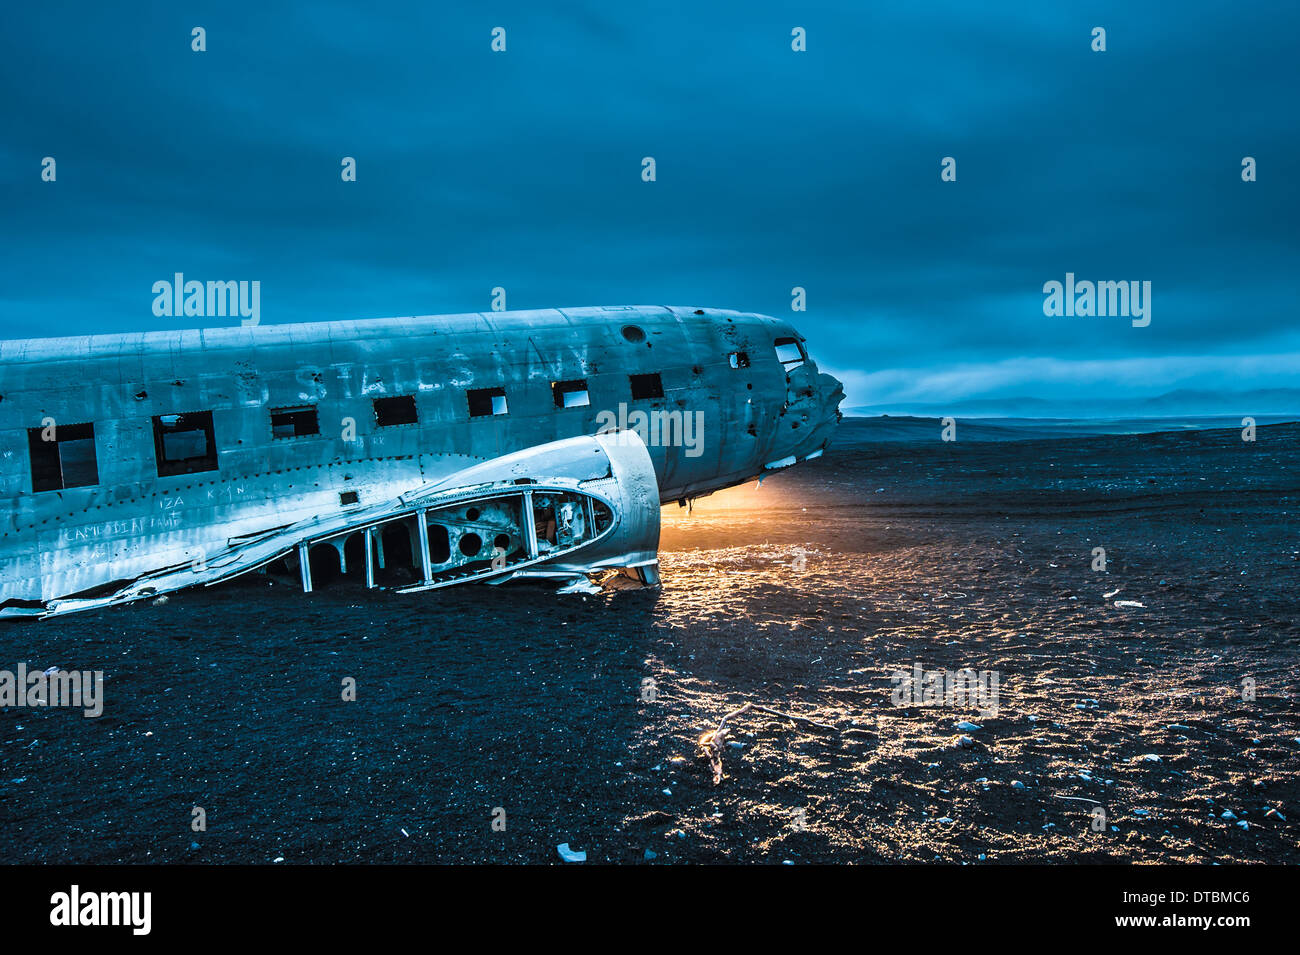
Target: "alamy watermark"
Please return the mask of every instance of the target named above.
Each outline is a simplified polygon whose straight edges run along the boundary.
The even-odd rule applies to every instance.
[[[158,317],[240,317],[242,326],[257,326],[260,322],[260,281],[185,281],[182,273],[175,273],[172,281],[162,280],[153,283],[152,291],[156,297],[153,302],[153,314]]]
[[[995,670],[976,671],[967,667],[957,671],[943,670],[924,670],[920,663],[915,663],[911,671],[895,671],[890,679],[894,686],[891,695],[893,705],[901,707],[912,706],[935,707],[943,706],[962,709],[977,709],[984,717],[997,717],[999,703],[999,672]]]
[[[38,669],[29,671],[25,663],[19,663],[15,670],[0,670],[0,708],[13,707],[59,707],[82,708],[84,717],[91,718],[101,716],[103,708],[103,671],[70,671],[53,668],[43,671]]]
[[[51,908],[49,919],[51,926],[62,927],[95,926],[114,926],[129,927],[135,936],[148,935],[151,930],[151,914],[152,896],[150,891],[84,891],[74,883],[67,892],[55,892],[50,898]]]
[[[689,458],[698,458],[703,454],[704,411],[687,412],[680,410],[629,410],[626,403],[620,403],[616,411],[602,410],[597,413],[597,434],[622,435],[635,432],[647,447],[683,447],[685,456]]]
[[[1085,280],[1076,282],[1074,272],[1067,272],[1064,283],[1054,280],[1047,281],[1042,288],[1044,295],[1043,314],[1050,317],[1068,316],[1099,317],[1131,317],[1132,327],[1146,327],[1151,323],[1152,283],[1148,280],[1093,281]]]

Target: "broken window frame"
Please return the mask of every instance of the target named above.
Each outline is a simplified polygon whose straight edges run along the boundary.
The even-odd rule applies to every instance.
[[[273,440],[281,440],[320,435],[318,411],[315,404],[274,408],[270,408],[269,413]],[[277,416],[290,418],[289,423],[294,433],[286,434],[277,433]],[[299,430],[299,422],[305,414],[310,416],[309,424],[310,430]]]
[[[97,453],[93,422],[53,426],[53,439],[46,441],[44,437],[45,428],[28,428],[30,467],[33,493],[99,485]],[[64,445],[79,444],[89,449],[89,458],[74,463],[74,468],[87,468],[94,480],[83,480],[74,475],[70,482],[69,465],[64,456]]]
[[[807,361],[807,355],[801,343],[797,338],[789,337],[781,337],[774,340],[774,347],[778,361],[782,364],[783,368],[788,372],[798,367]],[[792,346],[794,350],[794,356],[789,350]],[[782,357],[783,353],[783,348],[787,350],[783,354],[788,357]]]
[[[154,437],[156,468],[159,477],[164,477],[218,470],[218,451],[215,439],[213,414],[210,410],[152,416],[152,424]],[[200,454],[173,458],[167,454],[167,436],[201,432],[204,437],[204,452]],[[175,419],[174,424],[163,423],[165,418]]]

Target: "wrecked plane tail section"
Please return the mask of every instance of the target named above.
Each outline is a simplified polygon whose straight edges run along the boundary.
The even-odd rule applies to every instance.
[[[52,599],[42,609],[26,608],[22,614],[56,615],[145,599],[188,587],[214,584],[279,562],[297,570],[305,592],[313,590],[312,550],[325,544],[337,551],[340,566],[346,569],[347,554],[361,551],[367,587],[374,587],[393,554],[384,552],[397,539],[410,548],[416,580],[393,588],[405,594],[471,582],[501,583],[514,578],[550,578],[574,583],[607,569],[625,569],[646,585],[658,583],[659,489],[650,455],[635,431],[560,440],[483,462],[379,504],[348,509],[227,541],[227,548],[198,562],[158,569],[125,583],[105,596]]]

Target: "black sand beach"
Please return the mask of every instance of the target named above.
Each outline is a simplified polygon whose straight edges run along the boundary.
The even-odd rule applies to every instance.
[[[370,594],[349,580],[305,596],[290,582],[257,577],[144,605],[0,627],[0,665],[104,671],[107,701],[99,719],[61,708],[0,710],[0,862],[558,862],[562,842],[594,862],[951,862],[1300,862],[1300,720],[1295,672],[1300,649],[1300,425],[1267,425],[1247,444],[1237,429],[1114,436],[990,435],[959,425],[957,442],[940,442],[938,422],[847,419],[825,458],[664,515],[662,590],[559,596],[538,585],[462,588],[421,595]],[[960,707],[894,707],[890,674],[913,668],[998,672],[998,715]],[[753,711],[736,718],[717,786],[697,740],[746,701],[810,718],[823,727]],[[208,830],[192,832],[193,807],[204,807]],[[1092,570],[1094,547],[1106,548],[1107,571]],[[356,679],[356,701],[341,699],[347,677]]]

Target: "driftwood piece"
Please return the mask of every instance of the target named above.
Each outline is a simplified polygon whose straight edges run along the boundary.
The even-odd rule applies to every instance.
[[[819,722],[807,717],[781,711],[751,701],[723,716],[715,730],[702,736],[699,741],[703,753],[709,760],[713,774],[714,785],[719,785],[723,777],[722,756],[723,748],[726,742],[728,721],[752,711],[761,712],[835,732],[837,727]]]

